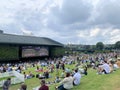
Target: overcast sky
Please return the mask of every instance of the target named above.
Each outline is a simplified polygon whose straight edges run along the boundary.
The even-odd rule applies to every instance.
[[[120,41],[120,0],[0,0],[0,30],[4,30],[4,33],[22,35],[32,35],[42,37],[47,37],[62,43],[65,44],[71,43],[74,44],[95,44],[98,42],[102,42],[105,44],[113,44],[117,41]]]

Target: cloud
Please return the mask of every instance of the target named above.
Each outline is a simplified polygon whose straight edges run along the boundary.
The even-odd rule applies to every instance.
[[[98,5],[96,9],[97,13],[98,16],[95,18],[95,23],[103,25],[105,24],[106,25],[110,25],[116,27],[117,27],[118,24],[119,26],[120,20],[118,19],[120,16],[120,8],[119,10],[120,6],[120,4],[119,6],[120,1],[116,0],[110,0],[106,2],[106,0],[99,0],[99,3],[96,5]]]
[[[23,33],[23,35],[25,35],[30,36],[34,34],[31,32],[31,31],[23,29],[21,29]]]
[[[61,7],[61,8],[58,6],[52,8],[51,13],[52,15],[53,13],[55,18],[56,17],[59,23],[64,24],[73,24],[79,22],[83,22],[87,21],[91,13],[90,10],[91,12],[92,6],[93,5],[88,4],[82,0],[63,0]],[[69,5],[68,3],[69,1]],[[73,4],[74,3],[76,4]]]
[[[119,18],[120,14],[120,4],[119,6],[120,1],[116,0],[108,0],[110,1],[102,0],[18,0],[1,0],[0,7],[0,29],[5,30],[3,31],[7,33],[18,34],[23,34],[23,32],[29,34],[33,33],[32,34],[36,36],[47,37],[58,41],[62,43],[68,43],[68,42],[80,44],[79,43],[95,44],[100,41],[107,43],[114,43],[119,40],[120,26],[120,22]]]
[[[83,31],[76,32],[78,33],[78,37],[84,39],[85,42],[89,44],[92,43],[92,44],[96,44],[96,42],[102,42],[107,44],[112,43],[113,44],[118,41],[120,40],[119,35],[120,37],[119,32],[120,34],[120,29],[114,29],[110,28],[100,29],[96,28],[94,29]],[[92,34],[91,36],[91,32],[93,32]]]
[[[91,37],[98,36],[100,31],[100,29],[99,28],[95,28],[97,29],[90,30],[90,35]]]

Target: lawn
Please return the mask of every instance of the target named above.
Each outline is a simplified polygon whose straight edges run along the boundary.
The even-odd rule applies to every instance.
[[[73,86],[75,87],[71,90],[120,90],[120,84],[119,86],[120,82],[120,69],[119,69],[116,71],[110,74],[104,75],[106,74],[101,75],[97,75],[95,70],[91,69],[88,69],[88,74],[87,76],[83,76],[81,79],[81,84],[78,86]],[[40,85],[39,81],[40,82],[38,78],[31,78],[33,79],[28,79],[24,82],[27,84],[28,88],[28,90],[31,90],[35,87],[40,86]],[[18,90],[18,89],[20,86],[20,84],[16,84],[18,85],[12,85],[10,88],[10,90]],[[50,87],[50,90],[55,90],[55,88],[56,84],[52,84],[48,87]],[[52,78],[46,80],[49,81],[53,81],[55,77],[55,72],[52,74]],[[31,71],[35,73],[33,74],[36,74],[35,70],[34,72],[35,68],[31,68],[26,71]],[[66,67],[74,68],[74,65],[66,65]]]

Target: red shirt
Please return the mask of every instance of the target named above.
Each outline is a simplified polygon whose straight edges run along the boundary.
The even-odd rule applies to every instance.
[[[40,87],[39,90],[49,90],[49,87],[45,85],[44,85]]]

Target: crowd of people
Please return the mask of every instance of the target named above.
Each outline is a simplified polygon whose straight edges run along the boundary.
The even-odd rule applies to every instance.
[[[43,61],[39,60],[32,62],[31,61],[29,62],[11,63],[9,63],[5,64],[5,63],[0,65],[0,73],[9,72],[13,70],[19,71],[18,72],[23,74],[25,79],[35,78],[33,77],[35,77],[40,79],[40,83],[41,83],[39,90],[49,90],[49,89],[48,85],[51,84],[58,83],[58,86],[54,88],[58,90],[67,90],[72,88],[77,85],[80,85],[80,81],[82,76],[87,75],[88,75],[88,68],[92,68],[96,70],[96,73],[101,75],[102,74],[109,74],[113,72],[118,68],[120,67],[120,61],[118,60],[120,56],[120,53],[113,52],[109,53],[105,53],[89,54],[69,55],[65,56],[64,56],[61,58],[56,58],[50,59]],[[3,86],[3,90],[9,90],[10,82],[11,81],[10,78],[5,81]],[[35,75],[35,74],[30,71],[28,73],[24,71],[32,67],[36,67],[35,72],[39,73]],[[26,84],[22,84],[20,89],[18,90],[27,90],[27,86]],[[49,78],[55,78],[54,80],[50,82],[46,82],[45,80]],[[70,65],[73,64],[75,65],[75,67],[71,68],[65,66],[68,64]],[[55,72],[55,77],[51,74]],[[63,72],[60,72],[61,71]]]

